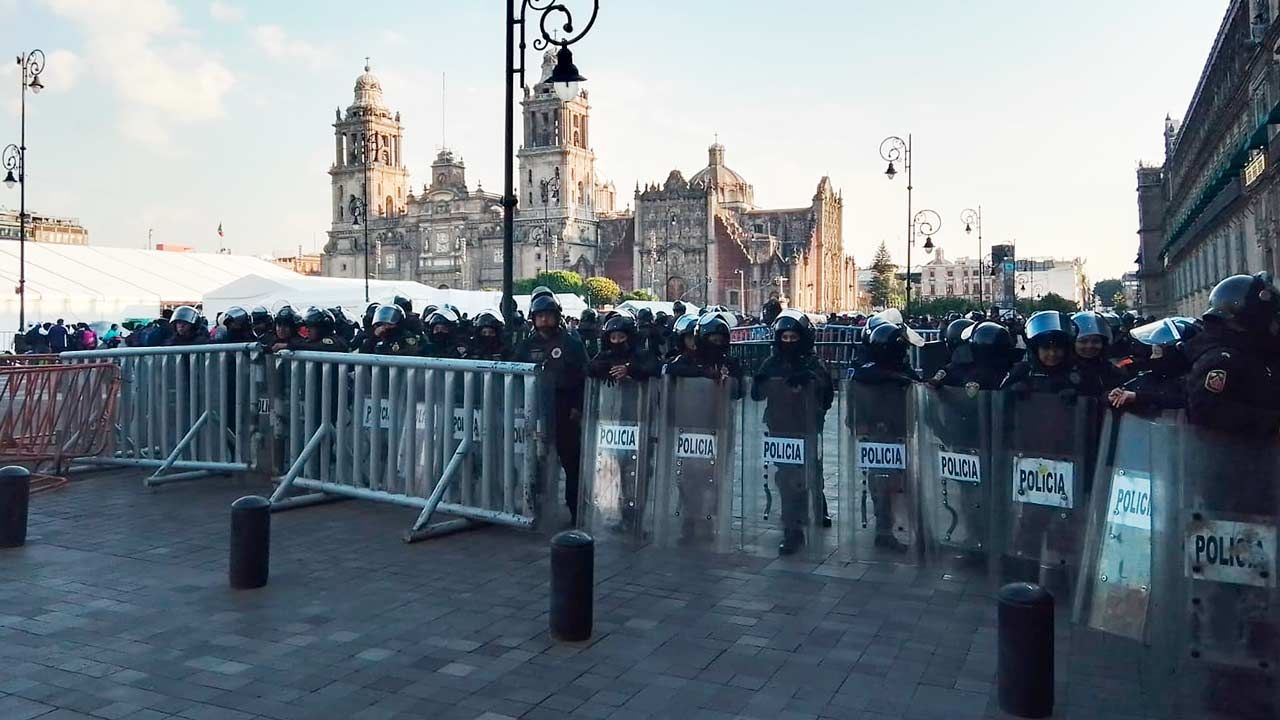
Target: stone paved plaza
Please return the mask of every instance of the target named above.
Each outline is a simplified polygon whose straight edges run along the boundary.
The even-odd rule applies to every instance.
[[[0,719],[206,719],[399,718],[499,720],[505,718],[758,718],[762,720],[997,718],[994,682],[996,655],[995,606],[986,582],[891,566],[783,561],[739,555],[686,557],[674,551],[598,548],[595,635],[585,644],[556,644],[547,634],[548,552],[545,537],[494,527],[406,546],[399,538],[416,512],[364,502],[342,502],[274,515],[271,580],[264,590],[231,591],[227,582],[228,505],[236,497],[270,490],[246,480],[218,479],[145,491],[135,473],[91,476],[33,499],[28,546],[0,552]],[[1141,655],[1134,644],[1059,624],[1057,717],[1114,720],[1154,717],[1139,681]]]

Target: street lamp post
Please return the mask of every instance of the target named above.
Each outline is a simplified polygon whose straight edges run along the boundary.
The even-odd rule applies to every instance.
[[[976,227],[978,246],[978,302],[979,308],[983,307],[984,284],[986,276],[983,264],[982,222],[981,207],[979,204],[977,210],[969,209],[962,210],[961,220],[965,225],[964,232],[970,235]]]
[[[504,158],[504,194],[503,199],[504,221],[502,297],[502,311],[508,327],[512,327],[516,308],[513,294],[514,214],[517,204],[514,186],[514,103],[515,81],[518,75],[521,89],[525,87],[526,17],[531,10],[536,15],[539,34],[532,43],[535,50],[543,50],[552,45],[558,47],[556,64],[549,78],[558,97],[568,102],[579,94],[578,84],[585,80],[576,67],[569,47],[586,35],[594,24],[599,10],[599,0],[592,0],[591,14],[581,31],[576,32],[572,12],[563,4],[554,0],[506,0],[506,60]],[[560,20],[565,39],[556,38],[548,26]],[[516,56],[517,27],[519,31],[519,65]]]
[[[936,212],[929,209],[921,209],[912,218],[908,247],[908,258],[910,257],[910,251],[916,240],[917,236],[924,235],[926,239],[923,247],[926,252],[931,254],[935,247],[933,236],[941,229],[941,216]],[[909,302],[911,282],[911,273],[910,260],[908,259],[908,264],[906,276],[907,296],[906,309],[903,316],[910,317],[909,308]]]
[[[747,306],[745,294],[745,274],[743,270],[739,268],[732,271],[740,277],[740,291],[739,304],[741,312],[745,315]]]
[[[666,234],[663,252],[664,272],[664,287],[661,296],[664,300],[670,301],[670,278],[669,255],[672,228],[676,227],[677,219],[677,214],[673,211],[668,213],[669,221],[666,226]]]
[[[544,208],[543,238],[547,243],[543,253],[544,263],[544,274],[549,272],[549,266],[550,254],[555,248],[549,225],[549,202],[554,200],[559,203],[561,185],[558,168],[555,176],[549,179],[541,179],[540,184],[540,195]]]
[[[880,153],[883,159],[889,163],[885,173],[886,177],[891,180],[898,174],[894,163],[901,160],[907,175],[907,207],[908,229],[906,288],[904,315],[909,316],[911,287],[910,277],[911,273],[911,248],[913,243],[914,219],[912,208],[912,193],[913,189],[912,174],[913,167],[912,146],[912,137],[910,133],[905,141],[897,136],[891,136],[882,141],[880,148]]]
[[[39,78],[45,66],[45,55],[40,49],[34,49],[28,53],[16,56],[16,63],[20,68],[20,137],[18,145],[8,145],[3,152],[3,166],[6,171],[4,182],[10,189],[16,182],[19,186],[20,195],[19,222],[20,227],[19,242],[19,257],[20,261],[18,293],[19,297],[19,319],[18,334],[21,335],[25,330],[25,250],[27,219],[25,204],[26,178],[25,111],[25,96],[28,88],[37,95],[44,87]]]
[[[362,184],[362,193],[360,198],[352,197],[349,204],[349,210],[352,217],[352,224],[357,227],[363,225],[364,283],[364,294],[366,303],[370,302],[370,288],[369,219],[368,215],[369,203],[368,196],[370,157],[377,154],[378,139],[376,134],[371,133],[366,135],[361,147],[363,166],[364,180]]]

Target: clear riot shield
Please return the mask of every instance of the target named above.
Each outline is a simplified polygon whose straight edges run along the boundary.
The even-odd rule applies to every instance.
[[[663,377],[660,402],[660,421],[658,425],[657,475],[654,497],[654,543],[662,547],[682,547],[714,552],[729,552],[737,545],[732,531],[734,490],[737,405],[742,392],[741,383],[735,380],[719,381],[702,378],[679,378]]]
[[[913,387],[900,385],[870,385],[849,380],[845,382],[841,392],[841,414],[843,422],[841,464],[850,477],[840,494],[841,544],[851,559],[903,563],[918,563],[921,552],[918,517],[918,476],[914,442],[915,430]]]
[[[1280,593],[1277,588],[1277,517],[1280,512],[1280,447],[1275,440],[1255,441],[1183,424],[1177,435],[1178,476],[1174,485],[1179,488],[1177,541],[1165,544],[1171,549],[1165,572],[1156,582],[1169,581],[1173,596],[1169,610],[1175,664],[1172,689],[1180,718],[1280,718]]]
[[[915,388],[920,461],[921,516],[927,561],[932,565],[981,572],[989,563],[990,530],[989,523],[992,508],[991,427],[991,393],[974,389],[946,387],[936,389],[922,383]]]
[[[645,541],[646,495],[649,489],[652,466],[653,438],[651,423],[651,387],[657,383],[629,381],[607,383],[594,379],[587,382],[583,420],[584,429],[578,516],[579,526],[593,535],[598,543],[614,538],[631,545],[639,545]]]
[[[1086,398],[1061,399],[1056,393],[1025,393],[1003,392],[993,397],[993,435],[995,446],[993,468],[993,495],[1000,499],[997,522],[1001,523],[1001,574],[1004,581],[1035,581],[1060,597],[1069,597],[1075,573],[1079,570],[1087,506],[1086,478],[1090,473],[1098,435],[1096,399]]]
[[[757,555],[780,555],[783,541],[801,557],[820,562],[834,548],[836,531],[823,528],[825,509],[822,432],[826,411],[812,383],[801,386],[790,386],[785,379],[770,378],[751,384],[743,407],[742,500],[742,539],[744,550]]]
[[[1079,577],[1074,603],[1074,620],[1097,630],[1146,643],[1157,615],[1168,598],[1159,594],[1153,580],[1159,564],[1158,549],[1178,540],[1171,534],[1175,507],[1176,413],[1152,417],[1110,412],[1105,418],[1101,435]]]

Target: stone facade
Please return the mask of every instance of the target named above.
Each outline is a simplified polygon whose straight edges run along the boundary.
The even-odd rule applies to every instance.
[[[1280,0],[1231,0],[1190,104],[1181,123],[1165,118],[1165,157],[1162,165],[1141,165],[1136,172],[1139,212],[1138,311],[1158,315],[1198,315],[1205,310],[1211,289],[1219,280],[1235,273],[1277,272],[1276,244],[1280,228],[1280,178],[1275,167],[1280,158],[1276,127],[1280,122],[1280,61],[1275,53],[1280,45],[1280,23],[1276,23]]]
[[[28,212],[25,239],[29,242],[76,245],[88,245],[88,232],[76,218],[49,216]],[[0,210],[0,240],[8,240],[19,241],[23,235],[18,211]]]
[[[753,187],[724,164],[724,146],[712,145],[707,166],[688,180],[673,170],[664,184],[635,188],[635,210],[617,211],[614,184],[597,177],[591,146],[590,106],[585,91],[569,101],[560,100],[546,81],[555,63],[550,53],[543,60],[541,80],[523,93],[523,142],[517,153],[514,277],[527,278],[544,271],[572,270],[584,276],[605,275],[626,289],[651,288],[658,297],[755,310],[771,296],[811,310],[848,310],[857,306],[854,261],[843,252],[842,199],[824,176],[807,207],[779,210],[755,208]],[[441,150],[432,166],[431,181],[415,194],[401,159],[402,129],[398,117],[383,104],[380,83],[367,69],[356,81],[354,103],[335,119],[335,162],[330,169],[333,203],[332,225],[324,252],[324,275],[363,278],[366,253],[373,278],[415,280],[436,287],[495,289],[501,286],[503,251],[501,196],[468,187],[463,160],[448,149]],[[368,227],[353,223],[349,206],[367,190],[370,194]],[[374,147],[367,164],[360,148]]]

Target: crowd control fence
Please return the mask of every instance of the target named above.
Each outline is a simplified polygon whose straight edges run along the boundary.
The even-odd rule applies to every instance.
[[[255,447],[260,443],[258,416],[267,407],[260,405],[263,365],[260,344],[249,343],[176,347],[126,348],[62,353],[62,361],[72,366],[110,362],[118,365],[121,379],[114,455],[82,460],[87,464],[135,466],[155,469],[144,481],[147,487],[200,478],[213,474],[262,470]]]
[[[60,473],[70,460],[96,457],[110,452],[114,442],[114,426],[120,379],[119,369],[112,363],[96,362],[73,366],[32,366],[0,367],[0,463],[23,463]]]
[[[421,512],[404,538],[410,541],[461,529],[478,522],[532,529],[538,519],[537,459],[531,441],[537,429],[537,367],[531,364],[308,352],[283,352],[269,359],[278,365],[267,376],[279,382],[274,420],[283,449],[283,476],[271,499],[277,509],[322,501],[334,496],[368,500],[416,508]],[[455,516],[451,520],[430,524],[437,512]],[[306,495],[289,497],[294,489],[311,491]]]

